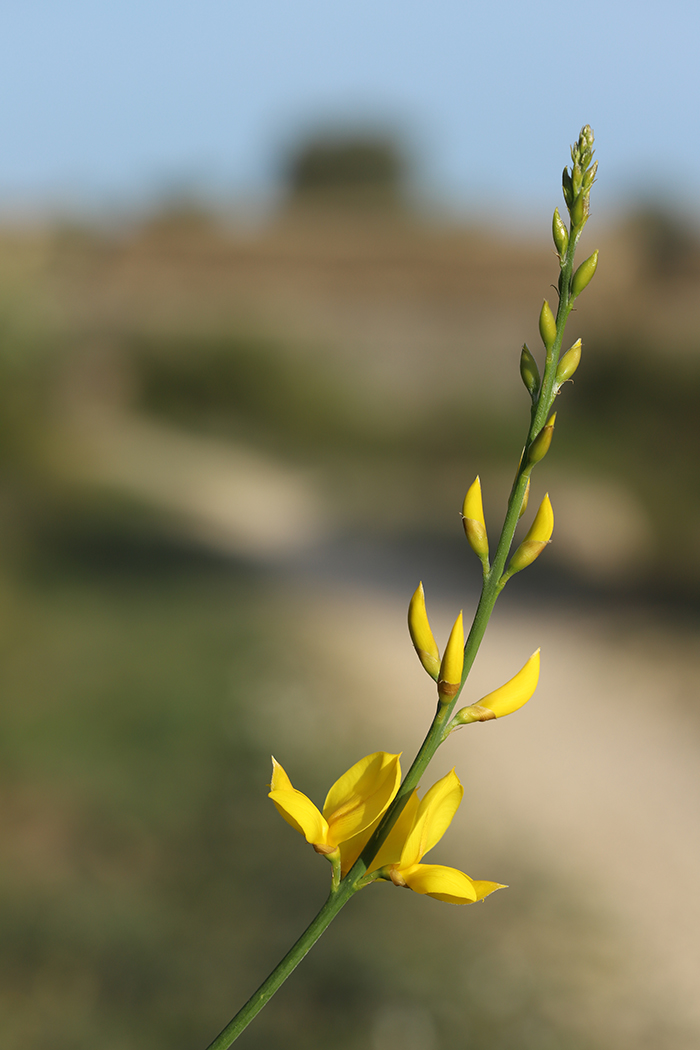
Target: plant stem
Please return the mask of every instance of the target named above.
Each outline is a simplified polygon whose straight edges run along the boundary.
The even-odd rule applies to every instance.
[[[353,894],[355,887],[346,884],[346,879],[336,892],[332,892],[316,916],[280,962],[229,1023],[209,1045],[207,1050],[227,1050],[280,987],[320,937],[333,919]]]

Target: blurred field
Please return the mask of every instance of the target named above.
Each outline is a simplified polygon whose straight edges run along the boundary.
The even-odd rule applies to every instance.
[[[538,308],[556,274],[546,229],[539,241],[453,227],[394,210],[316,208],[302,202],[254,231],[184,207],[115,229],[68,225],[0,233],[0,605],[3,693],[0,734],[3,841],[0,1040],[6,1050],[166,1050],[204,1047],[307,923],[326,893],[326,867],[280,819],[265,796],[271,751],[317,802],[340,771],[377,747],[414,753],[432,704],[403,634],[406,602],[421,575],[443,625],[473,601],[477,578],[456,517],[467,483],[481,473],[488,521],[497,522],[526,425],[527,401],[516,368],[523,338],[535,351]],[[468,790],[463,812],[434,858],[512,885],[483,906],[459,910],[378,885],[353,901],[239,1046],[314,1049],[332,1039],[339,1050],[400,1044],[409,1050],[470,1046],[485,1050],[691,1050],[698,1042],[697,812],[700,361],[700,251],[663,213],[648,210],[607,231],[595,223],[582,253],[601,247],[601,269],[569,327],[585,341],[580,375],[563,393],[554,448],[538,472],[536,494],[551,491],[557,520],[554,543],[537,567],[510,584],[476,675],[484,693],[510,675],[540,643],[547,668],[536,700],[515,719],[458,733],[441,763],[456,766]]]

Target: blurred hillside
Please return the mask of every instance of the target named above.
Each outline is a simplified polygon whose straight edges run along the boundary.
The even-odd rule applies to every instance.
[[[401,206],[381,207],[362,181],[361,197],[340,201],[331,193],[310,200],[303,187],[265,227],[243,231],[195,207],[178,206],[118,232],[72,225],[0,234],[0,291],[3,493],[23,536],[82,521],[88,502],[110,532],[125,517],[154,523],[165,511],[166,529],[198,534],[234,553],[250,555],[234,510],[256,490],[286,488],[293,547],[354,533],[395,537],[450,532],[463,489],[477,471],[501,480],[486,482],[486,515],[497,519],[528,413],[517,366],[523,338],[538,355],[537,310],[556,273],[546,230],[533,242],[489,230],[430,224]],[[539,484],[557,484],[558,571],[649,593],[695,593],[700,574],[697,401],[700,394],[700,248],[690,235],[664,211],[650,207],[608,230],[593,218],[581,253],[601,247],[600,269],[568,331],[584,340],[583,363],[564,399],[553,453],[540,470]],[[205,496],[197,479],[214,471]],[[252,479],[237,494],[235,477]]]
[[[283,756],[296,783],[318,800],[340,770],[376,747],[409,751],[425,730],[427,696],[405,636],[405,603],[420,573],[429,572],[436,622],[447,621],[477,582],[456,512],[476,472],[483,477],[487,520],[498,522],[529,413],[517,365],[524,338],[538,355],[537,314],[556,272],[549,236],[510,238],[485,216],[478,227],[449,226],[412,212],[398,159],[371,144],[339,158],[354,178],[337,180],[338,144],[295,158],[288,197],[267,223],[252,230],[185,200],[121,227],[66,224],[0,231],[0,603],[3,709],[0,719],[0,794],[6,861],[1,881],[0,1041],[6,1050],[193,1050],[210,1040],[301,930],[324,895],[326,874],[265,799],[270,750]],[[376,886],[343,916],[239,1045],[314,1050],[332,1037],[339,1050],[400,1044],[410,1050],[440,1050],[470,1041],[481,1050],[684,1050],[698,1046],[695,875],[700,863],[692,838],[697,760],[695,625],[666,615],[681,597],[696,608],[700,571],[698,448],[700,252],[694,238],[665,211],[648,207],[607,230],[594,216],[582,255],[601,247],[600,269],[568,331],[585,342],[576,383],[564,390],[554,446],[536,474],[535,493],[551,489],[557,521],[554,544],[495,623],[474,677],[490,691],[496,666],[525,657],[546,636],[548,668],[533,708],[513,727],[451,747],[469,799],[441,859],[513,885],[496,907],[454,910]],[[689,889],[654,898],[641,872],[667,871]],[[591,698],[606,714],[605,740],[590,713]],[[586,596],[598,599],[590,621],[583,620]]]

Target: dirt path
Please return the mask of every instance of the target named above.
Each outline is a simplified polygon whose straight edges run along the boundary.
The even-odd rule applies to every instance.
[[[584,619],[569,609],[535,608],[530,615],[503,615],[493,624],[473,672],[467,700],[475,700],[510,677],[538,645],[543,645],[543,672],[535,699],[518,716],[468,728],[453,736],[434,762],[436,776],[455,764],[467,788],[465,803],[476,794],[479,803],[461,807],[450,838],[451,861],[478,877],[474,859],[489,866],[488,878],[514,851],[532,868],[544,871],[588,910],[619,948],[606,979],[582,990],[576,1006],[589,1033],[599,1027],[616,1046],[685,1050],[700,1045],[700,860],[700,714],[696,700],[700,656],[691,636],[683,638],[659,625]],[[346,587],[316,588],[301,629],[320,657],[321,672],[347,681],[346,696],[335,720],[308,713],[302,722],[309,747],[315,725],[325,747],[337,747],[351,732],[370,748],[409,749],[420,739],[432,705],[430,682],[419,673],[406,634],[404,604],[376,592]],[[278,727],[289,743],[299,728],[297,703]],[[443,635],[455,609],[434,608],[434,625]]]

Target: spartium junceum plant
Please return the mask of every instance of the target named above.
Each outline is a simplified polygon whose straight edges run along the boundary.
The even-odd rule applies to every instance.
[[[563,170],[563,194],[569,224],[555,208],[552,231],[560,268],[556,311],[545,298],[539,314],[539,331],[545,352],[541,367],[526,344],[520,354],[520,373],[531,400],[530,422],[506,510],[504,522],[491,559],[479,477],[469,486],[461,511],[467,541],[482,564],[483,582],[477,608],[465,642],[462,612],[457,617],[442,654],[430,626],[422,583],[418,586],[409,603],[408,627],[420,664],[437,685],[435,713],[423,744],[402,780],[399,755],[378,751],[361,758],[331,786],[321,810],[293,784],[282,765],[274,759],[269,796],[283,818],[330,864],[331,882],[328,900],[293,947],[208,1049],[226,1050],[290,974],[340,910],[356,892],[380,881],[456,905],[472,904],[503,888],[499,882],[475,879],[454,868],[422,861],[447,829],[461,801],[463,788],[454,769],[419,795],[419,785],[434,754],[451,732],[472,723],[489,721],[514,713],[532,697],[538,682],[540,658],[538,649],[511,679],[477,701],[454,712],[497,599],[510,577],[533,564],[551,541],[555,519],[548,493],[543,496],[525,537],[511,554],[516,525],[527,508],[533,470],[551,448],[555,425],[554,403],[564,384],[574,375],[582,356],[580,339],[563,352],[565,325],[574,303],[596,273],[598,251],[574,268],[576,247],[589,215],[590,192],[596,175],[591,127],[585,126],[571,152],[571,167]]]

